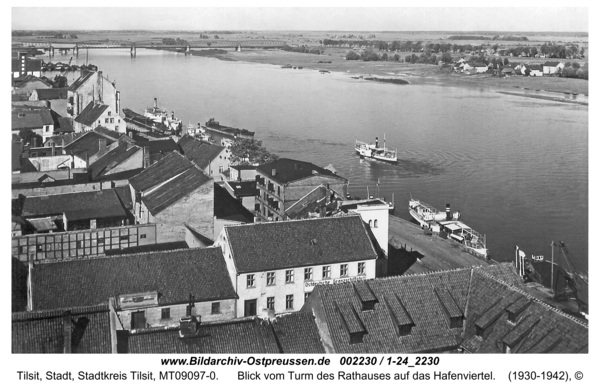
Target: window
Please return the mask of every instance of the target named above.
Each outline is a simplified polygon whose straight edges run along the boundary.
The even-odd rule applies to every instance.
[[[313,269],[311,268],[305,268],[304,271],[304,280],[312,280],[313,278]]]
[[[286,270],[286,283],[294,283],[294,270]]]
[[[254,274],[250,274],[252,275],[247,275],[247,288],[250,288],[255,287],[255,281]]]
[[[372,227],[373,227],[373,225],[372,220],[369,220],[369,226]]]
[[[211,314],[220,314],[220,302],[213,302],[211,305]]]
[[[274,297],[267,297],[267,309],[273,309],[274,311]]]
[[[141,234],[140,237],[140,239],[145,239],[146,238],[146,234]]]
[[[343,264],[341,265],[340,266],[340,277],[343,277],[348,276],[348,266],[347,264]]]
[[[286,310],[290,310],[293,309],[293,295],[286,295]]]
[[[108,115],[109,116],[111,116],[111,112],[109,110]]]
[[[105,123],[109,123],[109,118],[105,118]]]
[[[374,221],[374,227],[377,228],[378,226],[378,221],[376,218]]]
[[[224,171],[224,167],[223,166],[219,166],[219,171],[218,169],[219,173],[220,173]]]
[[[113,124],[114,122],[114,118],[110,118],[110,123]]]
[[[364,262],[360,262],[359,264],[358,262],[358,274],[361,275],[365,273],[365,264]]]
[[[164,308],[162,309],[161,310],[161,319],[170,319],[170,308]]]
[[[330,278],[331,274],[331,267],[329,266],[323,266],[322,271],[322,279],[326,279]]]
[[[275,272],[267,272],[267,285],[270,286],[275,285]]]
[[[115,126],[115,131],[119,131],[119,126]]]

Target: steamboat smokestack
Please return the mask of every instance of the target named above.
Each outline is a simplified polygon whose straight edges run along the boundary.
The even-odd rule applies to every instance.
[[[375,147],[378,148],[379,144],[378,137],[376,137],[375,143]]]
[[[452,221],[452,216],[451,212],[450,205],[448,202],[446,205],[446,220],[450,221],[451,219]]]

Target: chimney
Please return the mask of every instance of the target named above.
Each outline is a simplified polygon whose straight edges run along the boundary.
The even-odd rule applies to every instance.
[[[322,206],[319,206],[319,216],[322,218],[326,216],[326,208],[323,204]]]
[[[272,176],[276,176],[276,170],[274,167],[272,170]]]
[[[158,107],[157,103],[157,99],[155,96],[154,101],[154,108],[157,108]]]
[[[32,147],[35,148],[37,147],[37,139],[34,135],[34,137],[32,137]]]
[[[72,329],[71,318],[70,311],[65,311],[62,316],[63,334],[63,353],[67,354],[71,354],[72,339],[71,341]]]
[[[174,112],[173,110],[171,113],[171,119],[174,120],[175,119]]]
[[[116,91],[116,104],[115,111],[118,116],[120,112],[120,91]]]
[[[54,156],[55,156],[56,151],[55,150],[55,145],[53,142],[52,146],[51,155]]]
[[[144,169],[149,167],[150,165],[151,160],[150,159],[150,155],[149,146],[144,146],[143,149],[143,167]]]
[[[104,151],[105,151],[107,142],[108,141],[104,138],[100,138],[99,141],[99,151],[102,155]]]
[[[452,216],[450,208],[450,204],[447,203],[446,206],[446,220],[450,221],[451,219],[452,221]]]

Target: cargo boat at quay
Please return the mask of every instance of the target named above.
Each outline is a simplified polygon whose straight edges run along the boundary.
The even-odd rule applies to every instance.
[[[409,203],[409,213],[419,224],[429,232],[450,238],[463,246],[465,250],[479,257],[488,258],[488,248],[486,247],[485,236],[479,233],[464,223],[460,221],[460,212],[451,213],[450,208],[450,204],[446,204],[446,212],[440,211],[422,201],[411,199]]]
[[[382,149],[379,146],[379,141],[377,136],[374,144],[369,144],[361,141],[355,140],[355,150],[361,158],[371,158],[376,160],[381,161],[392,163],[397,163],[397,150],[390,150],[385,147],[385,134],[384,137],[384,141]]]
[[[255,132],[250,131],[245,129],[234,128],[222,125],[213,118],[211,118],[202,126],[202,129],[209,133],[213,134],[222,138],[237,139],[237,138],[248,139],[254,139]]]

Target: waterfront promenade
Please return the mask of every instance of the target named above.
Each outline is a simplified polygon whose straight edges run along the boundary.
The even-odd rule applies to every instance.
[[[451,240],[441,238],[434,235],[426,235],[420,227],[404,219],[394,216],[390,216],[389,223],[389,243],[397,248],[405,246],[406,251],[411,252],[420,258],[404,273],[408,274],[419,273],[469,267],[476,266],[489,265],[487,261],[470,254],[463,250],[462,246]]]

